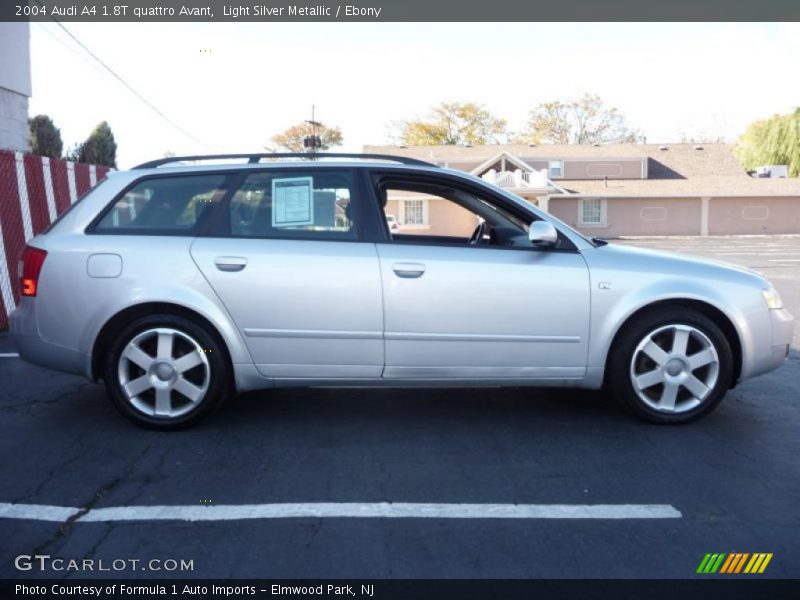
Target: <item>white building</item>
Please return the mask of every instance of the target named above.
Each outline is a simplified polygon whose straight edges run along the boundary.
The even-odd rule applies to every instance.
[[[29,138],[28,117],[28,101],[31,94],[30,42],[28,22],[0,22],[0,149],[27,150]]]

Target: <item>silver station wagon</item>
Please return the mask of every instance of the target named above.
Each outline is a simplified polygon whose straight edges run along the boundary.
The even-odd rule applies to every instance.
[[[787,356],[794,321],[767,280],[752,271],[691,258],[611,244],[586,237],[522,199],[470,175],[410,159],[376,155],[257,155],[164,158],[109,177],[28,244],[20,264],[21,303],[11,316],[11,331],[23,360],[104,382],[111,400],[124,416],[148,428],[175,429],[196,423],[237,392],[285,386],[554,386],[606,389],[637,416],[659,423],[684,423],[709,413],[736,382],[777,368]],[[420,213],[438,210],[450,202],[447,221],[435,226]],[[388,214],[399,214],[398,227],[388,226]]]

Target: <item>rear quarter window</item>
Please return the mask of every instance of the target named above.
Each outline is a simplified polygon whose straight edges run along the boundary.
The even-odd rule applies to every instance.
[[[224,194],[226,177],[223,173],[214,175],[169,176],[148,178],[136,184],[115,201],[93,228],[95,233],[195,233],[210,215],[214,206],[221,200]]]

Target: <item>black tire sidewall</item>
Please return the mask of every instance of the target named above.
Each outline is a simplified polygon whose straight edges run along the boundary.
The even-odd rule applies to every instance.
[[[640,316],[626,326],[614,343],[611,353],[607,380],[614,397],[626,408],[641,418],[651,422],[666,424],[679,424],[694,421],[714,410],[726,394],[733,380],[733,354],[728,339],[716,323],[702,313],[689,309],[663,309]],[[639,397],[630,378],[630,366],[634,351],[645,335],[665,325],[686,325],[698,329],[708,337],[714,346],[719,358],[719,371],[717,381],[711,393],[696,407],[690,411],[674,414],[660,412],[645,404]]]
[[[107,392],[113,404],[126,418],[143,427],[159,430],[176,430],[194,425],[215,411],[226,397],[231,388],[228,363],[219,340],[202,326],[191,320],[181,316],[164,314],[140,317],[123,329],[110,346],[104,362],[103,374]],[[122,391],[118,376],[118,361],[126,345],[137,335],[144,331],[159,327],[168,327],[182,332],[195,340],[204,348],[208,350],[206,357],[209,363],[210,377],[208,390],[203,400],[189,412],[176,418],[156,417],[142,413],[131,405]]]

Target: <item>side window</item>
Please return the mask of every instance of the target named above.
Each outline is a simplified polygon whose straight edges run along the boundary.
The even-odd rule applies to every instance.
[[[379,197],[385,198],[384,211],[392,240],[397,243],[451,244],[469,246],[516,246],[529,247],[527,232],[528,225],[493,202],[490,198],[477,195],[469,190],[415,182],[385,181],[379,184]],[[394,225],[389,219],[389,215],[398,215],[398,222]]]
[[[230,235],[234,237],[250,237],[348,240],[357,238],[357,233],[352,200],[353,183],[348,172],[294,170],[290,172],[261,172],[248,175],[232,197],[229,206]]]
[[[391,233],[411,235],[452,236],[460,238],[469,238],[481,220],[478,215],[433,190],[428,193],[415,192],[390,186],[386,191],[387,195],[386,214],[399,215],[398,228]]]
[[[215,204],[220,201],[224,193],[225,175],[182,175],[150,178],[139,183],[121,197],[93,229],[99,233],[178,232],[192,233],[200,226]]]

